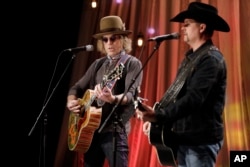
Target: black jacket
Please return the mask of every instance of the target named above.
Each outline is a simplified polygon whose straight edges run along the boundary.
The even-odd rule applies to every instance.
[[[225,61],[222,55],[217,48],[213,45],[211,40],[209,40],[198,49],[194,54],[191,50],[187,52],[185,60],[190,60],[197,56],[197,51],[204,50],[207,46],[211,46],[203,55],[187,78],[184,85],[178,95],[176,99],[172,101],[169,105],[156,112],[157,120],[162,123],[165,124],[166,130],[172,129],[176,133],[179,143],[188,145],[211,144],[219,141],[223,139],[223,120],[222,115],[225,103],[226,85],[227,74]],[[166,139],[169,136],[165,136]]]

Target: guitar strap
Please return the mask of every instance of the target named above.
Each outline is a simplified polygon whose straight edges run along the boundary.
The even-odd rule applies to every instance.
[[[120,58],[116,64],[113,70],[115,70],[115,68],[119,68],[120,65],[124,66],[126,65],[124,65],[130,56],[131,55],[126,54],[125,51],[123,51],[121,52],[121,56]],[[113,80],[112,80],[108,82],[107,82],[106,86],[110,89],[111,89],[111,91],[114,86],[117,80],[117,79]],[[99,99],[97,99],[97,104],[99,107],[103,106],[105,102]],[[121,71],[118,72],[121,73]],[[104,77],[105,79],[105,74]]]
[[[211,45],[209,45],[205,48],[194,54],[198,54],[195,58],[191,59],[186,65],[180,69],[181,70],[178,74],[176,79],[175,80],[167,90],[164,95],[162,99],[157,103],[156,103],[154,107],[155,111],[156,111],[162,107],[166,107],[169,103],[175,100],[178,94],[183,86],[188,75],[193,71],[194,67],[199,60],[200,60],[201,56],[205,54],[209,49],[213,49],[213,45],[211,48]]]
[[[127,61],[130,56],[131,55],[126,54],[125,51],[122,51],[121,53],[121,57],[117,63],[115,67],[116,68],[118,68],[120,65],[125,66],[126,61]],[[117,80],[118,79],[114,80],[113,80],[108,83],[107,85],[111,90],[113,88]]]

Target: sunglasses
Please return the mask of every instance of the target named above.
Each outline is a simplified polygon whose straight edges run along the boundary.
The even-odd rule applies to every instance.
[[[115,42],[116,40],[122,38],[118,35],[114,35],[109,38],[105,37],[102,38],[103,43],[104,42],[107,43],[108,41]]]

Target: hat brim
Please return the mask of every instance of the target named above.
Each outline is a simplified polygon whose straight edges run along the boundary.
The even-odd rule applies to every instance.
[[[218,31],[229,32],[230,30],[230,28],[226,21],[223,18],[216,14],[211,13],[207,14],[202,14],[197,12],[191,11],[186,11],[180,12],[180,13],[171,19],[169,20],[172,22],[184,22],[184,21],[186,18],[190,18],[195,20],[199,22],[203,22],[212,26],[213,29]]]
[[[93,35],[94,38],[99,39],[103,36],[108,34],[123,35],[128,35],[132,33],[132,31],[128,30],[123,31],[119,30],[115,30],[117,31],[110,31],[99,33]]]

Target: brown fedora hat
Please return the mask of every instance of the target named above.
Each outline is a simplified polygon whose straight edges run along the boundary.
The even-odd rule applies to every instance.
[[[100,32],[96,34],[93,35],[94,38],[100,38],[104,35],[109,34],[116,34],[127,35],[133,32],[129,30],[126,30],[125,26],[125,22],[124,24],[119,16],[105,16],[107,17],[103,17],[100,21]]]
[[[218,14],[218,10],[214,7],[208,4],[203,3],[199,2],[193,2],[191,3],[190,3],[187,10],[181,12],[171,19],[169,20],[172,22],[184,22],[184,19],[188,18],[196,20],[198,22],[204,23],[211,27],[213,29],[218,31],[229,32],[230,30],[230,28],[226,21],[221,17]]]

